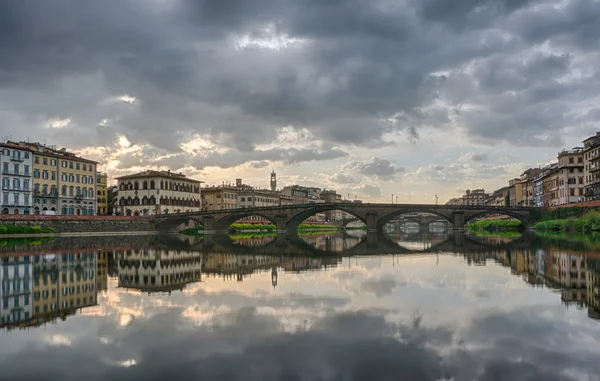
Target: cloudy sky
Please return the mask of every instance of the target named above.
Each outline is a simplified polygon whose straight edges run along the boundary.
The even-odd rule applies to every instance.
[[[388,201],[393,193],[406,202],[433,202],[436,193],[442,201],[472,187],[498,188],[529,166],[542,165],[554,159],[558,150],[573,147],[599,128],[600,48],[600,1],[596,0],[181,0],[109,0],[86,2],[71,0],[3,0],[0,5],[0,124],[2,138],[34,140],[69,148],[101,162],[112,177],[148,168],[171,168],[212,184],[241,177],[252,185],[267,186],[272,167],[277,171],[280,186],[296,183],[337,189],[340,193],[374,201]]]

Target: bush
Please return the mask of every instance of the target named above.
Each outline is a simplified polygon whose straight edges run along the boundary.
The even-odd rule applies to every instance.
[[[472,231],[488,231],[486,232],[495,231],[515,231],[525,229],[521,221],[509,220],[481,220],[467,225],[466,228]]]

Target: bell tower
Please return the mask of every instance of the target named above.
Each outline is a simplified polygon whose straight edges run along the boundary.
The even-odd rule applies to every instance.
[[[271,171],[271,175],[270,184],[272,192],[277,190],[277,183],[276,174],[274,170],[274,168],[272,172]]]

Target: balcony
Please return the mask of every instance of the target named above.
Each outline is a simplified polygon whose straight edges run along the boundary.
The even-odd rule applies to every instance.
[[[2,190],[12,191],[23,192],[31,192],[30,188],[20,187],[16,187],[8,185],[9,186],[3,185],[2,186]]]
[[[83,200],[83,195],[79,194],[78,194],[74,196],[74,199],[79,201]]]
[[[2,174],[5,175],[21,176],[26,177],[32,177],[31,172],[20,171],[16,171],[7,169],[2,169]]]
[[[11,156],[10,160],[12,161],[23,162],[24,160],[25,159],[19,156]]]
[[[31,203],[26,203],[24,202],[14,203],[14,201],[12,202],[4,202],[2,203],[2,207],[19,207],[30,208],[33,206],[29,204]]]

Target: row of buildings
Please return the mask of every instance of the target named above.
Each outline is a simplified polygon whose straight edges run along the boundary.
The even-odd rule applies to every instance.
[[[306,187],[298,185],[286,186],[278,190],[276,173],[272,171],[270,179],[270,189],[263,189],[244,184],[243,179],[236,179],[235,183],[223,183],[219,185],[201,187],[203,182],[186,177],[184,174],[167,171],[147,170],[142,172],[116,178],[117,186],[109,190],[109,213],[119,215],[152,215],[187,212],[222,210],[228,210],[242,208],[267,207],[301,204],[349,202],[334,190],[323,189],[316,187]],[[340,211],[328,211],[311,217],[309,222],[326,222],[344,219],[344,213]],[[360,202],[358,199],[351,202]]]
[[[331,190],[293,185],[278,190],[276,172],[271,172],[270,189],[261,189],[243,183],[241,179],[236,179],[235,184],[224,183],[218,186],[202,187],[202,182],[176,172],[149,170],[116,178],[117,185],[109,187],[107,174],[97,171],[99,163],[79,156],[64,149],[39,143],[6,141],[0,144],[0,181],[2,185],[1,214],[36,214],[90,216],[95,215],[151,215],[209,210],[216,210],[326,202],[342,202],[342,196]],[[342,213],[331,211],[310,218],[316,222],[325,222],[343,218]]]
[[[556,161],[542,168],[530,168],[524,171],[519,177],[509,180],[508,185],[489,193],[483,189],[467,190],[465,194],[460,197],[451,199],[446,203],[450,205],[479,205],[540,207],[561,205],[593,200],[600,198],[600,131],[583,141],[583,146],[559,152]]]
[[[1,214],[42,214],[65,215],[94,215],[108,211],[107,182],[107,175],[97,171],[97,162],[76,155],[63,148],[59,149],[53,146],[48,146],[38,143],[8,141],[0,144],[0,182],[2,186],[2,196],[0,210]]]

